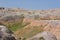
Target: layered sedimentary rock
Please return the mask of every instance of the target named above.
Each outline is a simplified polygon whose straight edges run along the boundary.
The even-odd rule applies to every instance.
[[[35,35],[41,32],[43,32],[43,31],[48,31],[50,33],[56,36],[57,40],[60,40],[60,9],[49,9],[49,10],[26,10],[26,9],[20,9],[20,8],[0,8],[0,23],[2,23],[6,25],[11,29],[13,29],[12,31],[15,30],[14,32],[16,36],[17,35],[18,38],[21,39],[22,36],[22,39],[26,38],[27,39],[27,38],[33,37]],[[4,28],[4,33],[6,33],[7,32],[8,35],[3,34],[3,32],[2,31],[0,31],[1,33],[0,33],[2,35],[2,34],[5,35],[4,37],[10,35],[11,34],[14,34],[8,31],[5,31],[5,28]],[[12,37],[12,35],[8,37]],[[14,30],[13,28],[15,28]],[[12,28],[12,27],[14,27]],[[21,27],[23,27],[21,28]],[[13,25],[13,26],[12,26]],[[17,28],[17,29],[16,28]],[[43,34],[43,33],[42,33]],[[45,34],[44,34],[45,35]],[[6,39],[7,40],[7,39]],[[51,40],[52,40],[52,39]]]

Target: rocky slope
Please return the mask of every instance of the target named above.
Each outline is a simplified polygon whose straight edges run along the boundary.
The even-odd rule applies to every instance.
[[[56,9],[42,10],[29,10],[17,8],[0,8],[0,23],[2,23],[7,26],[8,26],[8,28],[12,30],[15,34],[18,39],[18,40],[23,39],[21,40],[30,38],[39,33],[42,32],[46,31],[47,33],[47,31],[56,36],[57,40],[60,40],[60,9]],[[39,34],[39,36],[40,36],[40,35]]]
[[[49,32],[43,31],[45,32],[39,33],[36,35],[26,40],[57,40],[55,36],[56,35],[54,35]]]
[[[16,39],[12,31],[5,26],[4,26],[0,24],[0,40],[16,40]]]

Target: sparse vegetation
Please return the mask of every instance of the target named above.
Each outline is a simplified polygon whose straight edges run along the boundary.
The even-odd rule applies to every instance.
[[[39,20],[40,16],[39,18],[39,15],[35,15],[34,18],[35,20]]]
[[[15,31],[23,27],[24,26],[20,23],[16,23],[18,22],[12,24],[10,25],[9,23],[8,28],[11,29],[13,31]]]
[[[38,33],[43,32],[43,27],[31,26],[30,27],[24,28],[20,30],[18,30],[17,34],[16,32],[17,36],[17,37],[21,37],[28,38],[33,36],[37,34]]]

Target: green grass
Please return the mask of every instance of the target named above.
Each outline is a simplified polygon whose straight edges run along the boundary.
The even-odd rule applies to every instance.
[[[16,23],[18,22],[11,24],[8,25],[8,28],[13,31],[17,31],[15,30],[19,29],[23,27],[22,23]]]
[[[14,22],[9,24],[8,23],[8,28],[13,31],[17,31],[17,30],[22,28],[29,24],[30,23],[23,24],[23,22]]]
[[[15,22],[13,25],[9,25],[9,29],[13,30],[14,31],[18,30],[17,29],[22,27],[22,25],[18,23],[15,24]]]

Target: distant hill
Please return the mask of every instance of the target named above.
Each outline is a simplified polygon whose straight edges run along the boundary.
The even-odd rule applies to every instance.
[[[0,8],[0,20],[2,18],[6,18],[8,16],[15,16],[13,17],[18,16],[19,16],[23,15],[25,19],[26,18],[30,18],[38,20],[42,19],[40,20],[51,20],[49,19],[54,20],[59,20],[60,18],[60,9],[56,9],[44,10],[29,10],[17,8]]]

